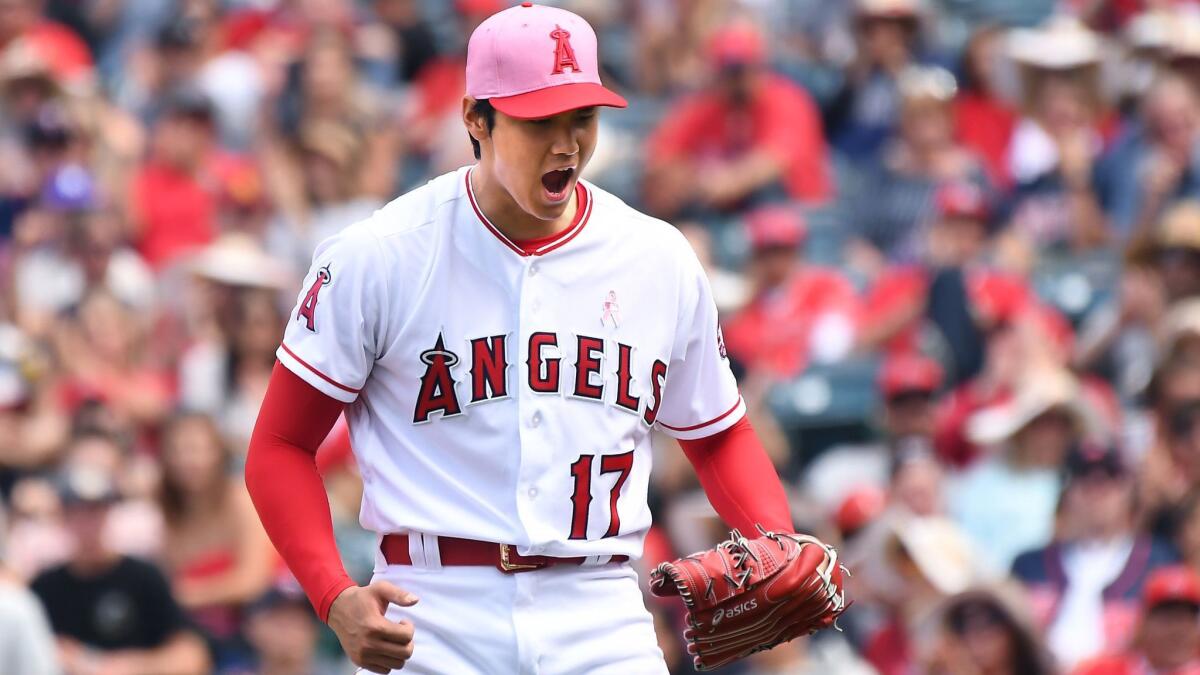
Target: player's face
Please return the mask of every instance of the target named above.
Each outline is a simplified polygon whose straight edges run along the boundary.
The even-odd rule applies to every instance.
[[[554,220],[563,215],[580,174],[594,152],[597,138],[598,117],[596,108],[592,107],[567,112],[547,118],[521,120],[496,112],[496,125],[492,133],[494,174],[523,211],[543,220]]]

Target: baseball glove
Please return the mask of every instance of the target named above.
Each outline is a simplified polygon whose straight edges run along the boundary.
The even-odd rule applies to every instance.
[[[710,670],[833,624],[847,606],[842,576],[850,574],[838,562],[836,550],[811,536],[768,532],[755,539],[747,539],[735,530],[730,538],[715,547],[672,562],[664,562],[650,573],[650,591],[658,596],[680,595],[687,608],[688,627],[684,633],[696,670]]]

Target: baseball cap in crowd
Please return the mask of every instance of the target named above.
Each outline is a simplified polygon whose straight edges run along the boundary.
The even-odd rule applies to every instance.
[[[864,527],[872,522],[885,510],[887,499],[883,490],[875,486],[860,486],[847,494],[837,507],[834,514],[834,523],[844,535],[860,531]]]
[[[247,614],[252,615],[282,607],[294,607],[311,612],[310,605],[298,583],[291,579],[286,579],[276,583],[247,606]]]
[[[975,184],[963,181],[956,181],[942,184],[935,193],[935,202],[938,213],[944,218],[967,218],[979,220],[986,220],[989,214],[989,209],[986,197],[982,189]]]
[[[113,478],[106,472],[97,468],[77,466],[65,469],[58,477],[57,483],[60,498],[65,506],[107,505],[119,501],[119,495]]]
[[[746,23],[739,23],[716,30],[710,37],[707,44],[707,55],[711,63],[718,67],[737,65],[759,65],[766,61],[767,53],[762,34],[753,25]]]
[[[884,362],[878,380],[878,385],[883,396],[888,399],[907,393],[933,393],[941,386],[943,379],[943,370],[937,362],[920,354],[904,353],[889,356]]]
[[[517,119],[543,118],[571,110],[592,106],[627,107],[624,98],[603,86],[600,79],[596,35],[591,26],[581,17],[566,10],[526,2],[490,16],[477,27],[469,39],[466,66],[466,94],[476,99],[488,99],[497,110]]]
[[[1143,593],[1143,602],[1145,609],[1149,610],[1166,603],[1185,603],[1200,608],[1200,576],[1190,568],[1183,565],[1173,565],[1154,570],[1148,577]]]
[[[807,235],[807,227],[803,215],[793,207],[776,205],[758,208],[746,215],[747,238],[755,251],[777,247],[797,247],[803,243]]]
[[[1068,455],[1065,462],[1065,468],[1069,479],[1073,480],[1098,475],[1110,478],[1121,478],[1129,475],[1129,470],[1116,447],[1085,442],[1074,447]]]

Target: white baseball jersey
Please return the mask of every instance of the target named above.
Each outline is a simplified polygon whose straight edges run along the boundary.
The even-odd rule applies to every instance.
[[[706,275],[685,238],[669,225],[637,212],[612,195],[581,181],[576,221],[557,236],[521,247],[507,239],[480,211],[470,188],[470,167],[438,177],[320,244],[277,353],[282,364],[324,393],[346,403],[353,449],[365,483],[360,522],[377,533],[413,532],[514,544],[522,555],[580,556],[639,555],[650,519],[646,493],[651,466],[650,430],[655,426],[680,439],[705,437],[729,427],[744,415],[744,406],[728,366]]]

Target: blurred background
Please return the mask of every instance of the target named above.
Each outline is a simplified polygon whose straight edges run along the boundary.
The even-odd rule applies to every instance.
[[[837,544],[851,568],[854,605],[835,630],[758,655],[726,672],[1010,675],[1200,673],[1200,2],[1159,0],[561,0],[597,27],[606,81],[631,100],[628,110],[606,111],[588,179],[685,232],[710,273],[729,351],[754,421],[792,494],[797,525]],[[473,159],[460,116],[466,38],[482,19],[510,4],[495,0],[0,0],[0,673],[346,673],[354,670],[314,615],[262,532],[242,484],[243,455],[284,326],[315,244],[403,192]],[[656,517],[643,566],[709,546],[725,535],[677,447],[661,438],[651,500]],[[370,579],[374,536],[356,525],[361,487],[344,428],[336,429],[318,455],[344,560],[359,582]],[[648,599],[672,671],[692,672],[680,641],[681,605]]]

